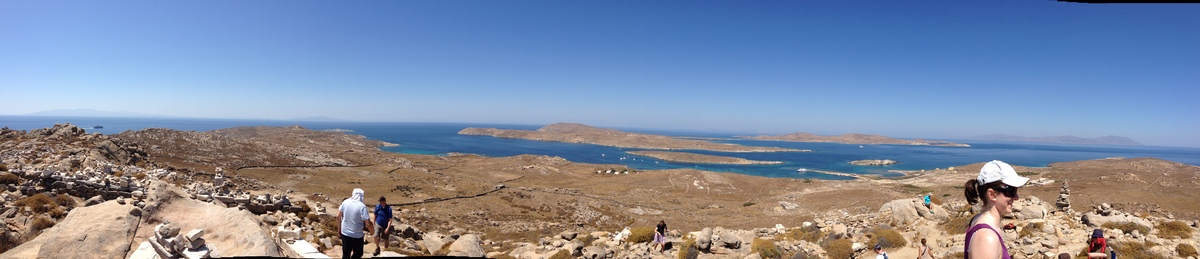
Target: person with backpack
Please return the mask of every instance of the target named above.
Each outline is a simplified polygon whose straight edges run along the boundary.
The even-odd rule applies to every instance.
[[[1103,229],[1094,229],[1094,230],[1088,242],[1088,258],[1106,258],[1110,256],[1106,252],[1109,250],[1105,239],[1103,236]]]
[[[919,253],[917,259],[932,259],[934,258],[932,254],[931,248],[927,245],[926,240],[926,238],[921,238],[920,242],[921,244],[919,248]]]
[[[385,197],[381,196],[378,201],[380,202],[375,206],[374,215],[375,221],[374,238],[376,245],[376,249],[373,255],[378,256],[381,252],[381,247],[385,249],[389,246],[389,242],[388,238],[390,223],[393,217],[392,208],[388,205]]]
[[[882,245],[880,244],[876,244],[874,247],[874,252],[877,253],[876,259],[888,259],[888,257],[887,253],[882,251]]]
[[[1013,203],[1020,198],[1017,192],[1019,188],[1028,182],[1029,178],[1019,176],[1010,165],[998,160],[994,160],[983,165],[977,178],[968,180],[964,185],[964,195],[969,204],[983,203],[981,212],[973,217],[967,227],[964,249],[964,258],[975,259],[1012,259],[999,230],[1003,225],[1001,221],[1004,216],[1013,214]]]

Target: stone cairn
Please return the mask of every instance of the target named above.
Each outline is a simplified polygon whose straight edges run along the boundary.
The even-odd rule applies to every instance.
[[[174,226],[168,222],[157,225],[154,232],[155,236],[148,241],[159,258],[210,258],[211,251],[206,244],[202,236],[204,232],[203,229],[195,229],[181,235],[179,227]]]
[[[1069,199],[1070,194],[1069,187],[1067,182],[1063,182],[1061,186],[1060,194],[1056,202],[1056,206],[1058,210],[1069,213],[1072,212]]]

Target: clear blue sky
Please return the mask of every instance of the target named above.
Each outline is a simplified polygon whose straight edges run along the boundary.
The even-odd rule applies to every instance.
[[[820,134],[866,133],[902,137],[949,138],[993,134],[1096,137],[1117,134],[1151,145],[1200,147],[1200,5],[1097,5],[1032,1],[981,2],[967,1],[538,1],[0,1],[0,114],[26,114],[45,110],[82,108],[194,117],[279,119],[318,116],[364,121],[450,122],[537,124],[576,122],[599,126],[763,133],[810,132]]]

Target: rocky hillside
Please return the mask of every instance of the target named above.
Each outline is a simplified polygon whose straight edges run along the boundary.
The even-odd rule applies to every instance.
[[[1087,138],[1072,136],[1058,136],[1036,137],[1027,137],[998,134],[973,137],[972,139],[978,140],[997,141],[1030,142],[1046,143],[1069,144],[1096,145],[1125,145],[1138,146],[1142,145],[1141,143],[1129,138],[1117,136],[1105,136],[1093,138]]]
[[[801,150],[771,147],[755,147],[732,144],[724,144],[698,140],[680,139],[659,135],[633,133],[609,129],[597,128],[581,124],[569,123],[556,123],[541,128],[535,131],[523,130],[508,130],[492,128],[467,128],[462,130],[457,134],[470,135],[483,135],[504,138],[511,138],[572,143],[583,143],[626,148],[658,149],[671,150],[704,150],[728,152],[768,152],[797,151]]]

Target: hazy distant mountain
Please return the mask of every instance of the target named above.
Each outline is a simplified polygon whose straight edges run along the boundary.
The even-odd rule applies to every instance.
[[[287,121],[297,121],[318,122],[347,122],[348,120],[341,119],[322,116],[311,116],[307,117],[302,117],[287,119]]]
[[[1050,143],[1069,144],[1102,145],[1128,145],[1139,146],[1143,144],[1129,138],[1117,136],[1106,136],[1094,138],[1084,138],[1072,136],[1058,136],[1036,137],[1031,137],[1015,136],[999,134],[988,135],[973,137],[972,140],[1001,141],[1028,142]]]
[[[54,110],[43,111],[26,114],[32,116],[63,116],[86,117],[173,117],[167,115],[142,113],[122,111],[121,112],[103,111],[91,109],[56,109]]]

